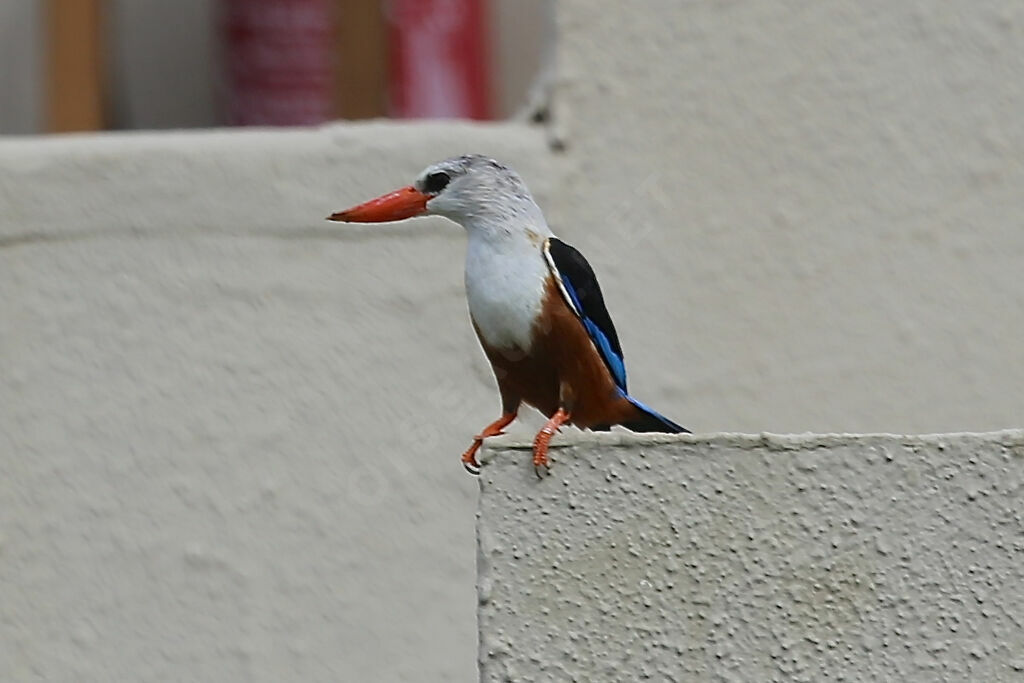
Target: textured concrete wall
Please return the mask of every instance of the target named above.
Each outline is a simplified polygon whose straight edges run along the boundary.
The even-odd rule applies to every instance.
[[[562,236],[578,245],[602,275],[638,393],[685,424],[709,431],[949,432],[1020,428],[1024,410],[1024,281],[1019,275],[1024,253],[1024,109],[1024,2],[993,0],[942,5],[886,2],[741,2],[660,0],[642,6],[607,1],[561,0],[559,10],[559,71],[555,122],[567,145],[565,176],[549,212]]]
[[[765,436],[661,437],[661,441],[617,434],[567,440],[554,454],[552,476],[538,482],[524,448],[497,448],[484,455],[479,522],[480,674],[484,681],[625,681],[629,680],[760,681],[1020,681],[1024,676],[1024,518],[1019,501],[1024,491],[1024,431],[977,435],[903,436]]]
[[[460,150],[483,150],[518,164],[547,199],[544,137],[523,127],[452,125],[368,125],[311,131],[137,135],[0,142],[0,529],[0,680],[464,681],[476,678],[473,525],[476,485],[457,462],[471,435],[497,408],[488,371],[466,319],[461,270],[465,242],[460,228],[437,219],[390,227],[346,228],[323,220],[331,211],[409,181],[427,161]]]

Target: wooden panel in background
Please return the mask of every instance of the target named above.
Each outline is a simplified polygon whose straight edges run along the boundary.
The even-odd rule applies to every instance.
[[[337,28],[336,103],[338,117],[348,119],[357,119],[387,116],[388,36],[382,0],[336,0],[335,24]]]
[[[91,131],[103,129],[106,124],[103,33],[103,0],[47,0],[47,129],[51,132]]]

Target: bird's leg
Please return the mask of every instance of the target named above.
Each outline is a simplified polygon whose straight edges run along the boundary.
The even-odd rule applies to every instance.
[[[503,434],[503,428],[510,424],[517,416],[517,412],[505,412],[500,418],[484,428],[480,434],[475,437],[473,442],[469,449],[462,455],[462,462],[465,469],[471,474],[479,475],[480,467],[476,459],[476,453],[481,446],[484,439],[489,437]]]
[[[560,407],[535,437],[533,448],[533,461],[535,469],[540,477],[540,468],[549,468],[549,461],[547,456],[548,446],[551,439],[561,426],[571,418],[571,414],[564,409]]]

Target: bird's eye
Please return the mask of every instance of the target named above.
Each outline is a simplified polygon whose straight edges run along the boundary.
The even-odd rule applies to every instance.
[[[423,188],[426,193],[431,194],[435,194],[439,193],[447,186],[451,179],[447,173],[443,172],[435,172],[426,176],[423,183]]]

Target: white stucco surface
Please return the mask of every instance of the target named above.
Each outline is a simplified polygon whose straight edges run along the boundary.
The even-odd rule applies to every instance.
[[[459,227],[435,219],[388,227],[343,227],[323,220],[331,212],[409,182],[426,162],[458,150],[486,150],[521,167],[542,197],[547,195],[543,136],[518,126],[425,125],[416,127],[379,124],[317,131],[200,133],[0,142],[0,308],[0,595],[0,680],[418,681],[475,679],[473,520],[477,485],[457,461],[473,433],[498,407],[468,322],[461,281],[464,238]]]
[[[1024,4],[1005,0],[950,4],[868,2],[652,2],[640,10],[630,3],[559,1],[559,80],[555,124],[566,139],[566,170],[550,214],[558,232],[582,249],[602,275],[638,394],[698,431],[939,433],[1021,427],[1024,417],[1024,285],[1020,267],[1024,254],[1024,56]]]
[[[483,457],[479,527],[480,664],[482,681],[909,681],[1020,681],[1024,675],[1024,518],[1019,502],[1024,488],[1024,431],[988,434],[927,436],[716,436],[644,438],[616,434],[566,440],[553,455],[552,475],[538,482],[526,448],[493,447]]]

